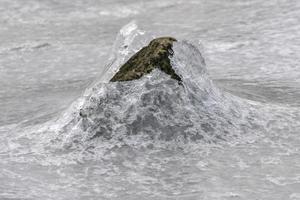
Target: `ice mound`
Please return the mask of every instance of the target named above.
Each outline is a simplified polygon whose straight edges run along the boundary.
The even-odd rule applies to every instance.
[[[210,79],[206,69],[204,60],[198,48],[187,41],[177,40],[172,47],[172,56],[168,57],[174,73],[180,77],[180,81],[164,71],[159,64],[150,71],[137,78],[127,81],[109,81],[118,71],[126,60],[130,61],[130,57],[149,43],[152,38],[146,36],[144,32],[139,30],[135,24],[131,23],[122,29],[116,41],[110,62],[106,67],[106,72],[91,87],[87,89],[83,97],[73,104],[56,123],[60,139],[69,144],[80,143],[98,138],[110,140],[115,139],[121,141],[128,137],[141,136],[146,140],[152,140],[169,141],[174,140],[195,141],[199,140],[211,143],[239,136],[244,132],[255,129],[255,114],[248,108],[247,103],[236,97],[219,90]]]

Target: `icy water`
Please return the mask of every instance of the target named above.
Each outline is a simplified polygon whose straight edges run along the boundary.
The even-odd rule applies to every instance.
[[[300,1],[292,0],[249,1],[241,0],[226,1],[216,0],[161,0],[157,1],[59,0],[0,0],[0,199],[52,199],[63,200],[67,199],[158,200],[170,199],[185,200],[265,199],[270,200],[300,200]],[[183,83],[179,85],[167,75],[157,70],[139,80],[123,83],[107,83],[110,78],[122,63],[153,38],[159,36],[173,36],[179,40],[173,47],[174,55],[171,59],[173,68],[182,77]]]

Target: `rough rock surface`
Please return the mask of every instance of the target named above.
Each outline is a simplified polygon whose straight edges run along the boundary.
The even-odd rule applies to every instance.
[[[128,81],[141,78],[144,75],[150,73],[153,69],[157,68],[169,75],[174,79],[180,82],[181,78],[176,74],[170,63],[169,57],[173,55],[172,46],[176,39],[169,37],[160,37],[162,38],[157,38],[151,41],[148,46],[144,47],[129,59],[119,70],[113,77],[110,81],[112,82],[119,81]]]

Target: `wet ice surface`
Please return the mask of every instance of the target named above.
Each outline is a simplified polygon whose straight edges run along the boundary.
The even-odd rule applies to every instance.
[[[299,63],[300,39],[300,3],[296,1],[149,1],[56,1],[32,1],[0,0],[0,110],[2,114],[0,118],[0,198],[29,199],[278,199],[300,199],[300,143],[299,139],[300,73]],[[120,141],[117,137],[107,140],[100,137],[94,140],[86,138],[76,138],[83,132],[69,131],[59,131],[73,116],[69,110],[65,111],[74,100],[81,96],[91,82],[102,79],[111,47],[120,28],[132,20],[137,18],[140,28],[155,35],[171,35],[181,39],[186,39],[199,46],[207,65],[209,76],[220,90],[230,92],[228,99],[234,103],[217,104],[225,114],[225,106],[240,105],[239,112],[245,116],[253,112],[245,121],[226,117],[221,119],[232,119],[235,127],[229,136],[218,140],[189,141],[178,139],[168,141],[159,139],[151,140],[144,138],[142,134],[125,137]],[[134,43],[130,47],[133,51],[138,49],[139,45]],[[204,131],[203,136],[210,136],[211,131]],[[219,112],[207,109],[210,114]],[[244,124],[246,128],[238,127]]]

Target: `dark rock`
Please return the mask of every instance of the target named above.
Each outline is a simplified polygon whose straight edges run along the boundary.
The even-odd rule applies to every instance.
[[[119,70],[110,81],[112,82],[119,81],[128,81],[141,78],[144,75],[150,73],[153,69],[157,68],[169,75],[174,79],[181,82],[181,78],[176,74],[170,63],[169,57],[173,55],[173,51],[172,49],[173,43],[176,39],[169,37],[163,37],[161,38],[157,38],[151,41],[148,46],[144,47],[129,59]]]

